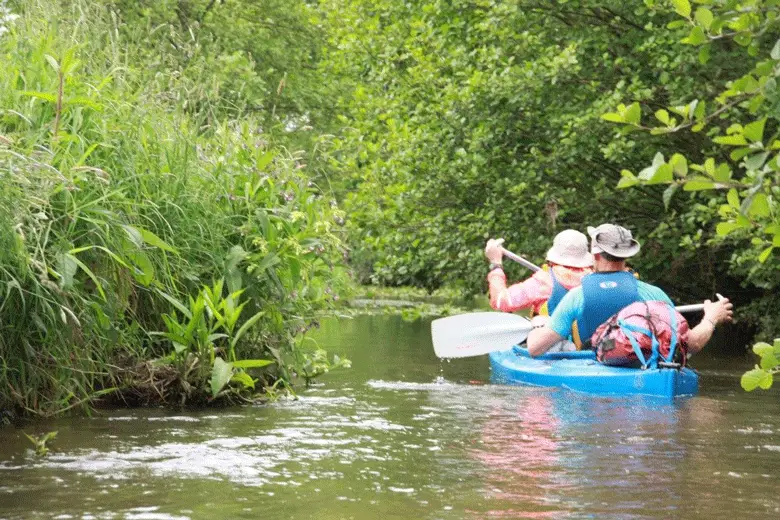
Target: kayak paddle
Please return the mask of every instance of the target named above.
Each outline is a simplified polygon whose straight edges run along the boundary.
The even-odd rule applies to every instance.
[[[446,317],[433,320],[431,324],[432,341],[436,356],[440,358],[457,358],[477,356],[508,349],[525,341],[533,327],[527,318],[515,314],[500,312],[474,312]],[[696,304],[676,307],[677,312],[693,312],[702,310],[704,304]]]
[[[502,248],[503,255],[521,265],[529,269],[534,272],[540,271],[541,268],[532,263],[520,256],[512,252]]]
[[[525,340],[533,327],[528,319],[514,314],[498,312],[477,312],[446,317],[434,320],[431,325],[432,340],[436,355],[441,358],[457,358],[483,355],[491,352],[509,349]]]
[[[524,258],[506,249],[502,248],[503,255],[534,272],[541,270],[542,269]],[[703,304],[693,304],[689,305],[677,306],[676,310],[682,314],[692,312],[699,312],[703,310]],[[718,299],[724,298],[718,293]]]

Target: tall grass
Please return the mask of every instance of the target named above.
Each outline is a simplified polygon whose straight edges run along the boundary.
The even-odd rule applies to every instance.
[[[259,315],[235,348],[233,358],[268,358],[275,364],[252,375],[264,383],[301,371],[307,360],[295,348],[297,334],[308,327],[328,304],[342,277],[338,262],[342,256],[335,221],[343,218],[339,210],[309,181],[298,157],[271,146],[251,118],[240,116],[201,127],[202,117],[186,107],[187,93],[177,80],[180,70],[149,73],[143,32],[155,29],[122,27],[116,14],[100,3],[80,0],[65,3],[32,0],[14,6],[19,18],[7,22],[7,33],[0,35],[0,408],[47,414],[87,405],[102,393],[126,394],[149,378],[150,387],[156,390],[153,366],[172,366],[178,402],[208,393],[204,376],[192,381],[191,363],[205,365],[209,372],[214,361],[171,338],[171,319],[182,320],[205,287],[219,286],[221,297],[239,291],[244,307],[239,325],[251,316]],[[225,357],[225,334],[213,332],[206,346],[220,358]],[[219,309],[209,306],[205,313],[212,319]]]

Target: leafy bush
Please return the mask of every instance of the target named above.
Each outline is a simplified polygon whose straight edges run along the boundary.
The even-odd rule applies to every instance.
[[[225,388],[226,364],[236,390],[254,386],[242,374],[249,369],[269,385],[277,376],[289,379],[302,370],[306,355],[296,350],[297,338],[331,302],[343,279],[338,224],[344,215],[306,175],[300,153],[289,153],[268,143],[274,139],[260,130],[260,120],[236,112],[233,120],[208,117],[208,128],[202,126],[209,102],[195,108],[187,103],[187,83],[197,80],[196,70],[172,68],[164,73],[146,60],[156,59],[139,34],[154,27],[123,28],[114,10],[87,0],[74,2],[26,2],[13,8],[19,16],[0,37],[0,373],[0,407],[50,414],[87,403],[109,391],[127,397],[146,384],[148,397],[156,394],[158,378],[171,382],[162,366],[173,360],[179,363],[171,396],[160,395],[165,401],[178,402],[216,396]],[[217,104],[222,83],[214,75],[211,98]],[[243,365],[241,359],[268,359],[273,365]],[[157,58],[167,63],[166,50],[159,46]]]
[[[672,0],[673,10],[683,19],[670,22],[668,30],[684,32],[681,43],[699,48],[698,57],[703,64],[708,63],[714,52],[722,52],[725,39],[744,49],[743,61],[750,66],[746,73],[731,77],[711,98],[686,100],[654,112],[655,121],[643,124],[640,102],[618,106],[617,112],[603,114],[603,119],[625,125],[622,134],[644,129],[654,135],[666,135],[684,131],[703,134],[704,140],[694,162],[683,153],[674,153],[667,160],[661,152],[657,153],[652,164],[637,174],[623,169],[618,187],[663,184],[668,185],[662,196],[666,205],[678,190],[709,193],[709,203],[701,212],[712,220],[718,220],[715,234],[708,239],[710,244],[730,243],[736,247],[729,262],[733,272],[744,277],[746,282],[769,290],[766,300],[752,303],[764,332],[768,334],[778,331],[776,299],[771,292],[780,285],[780,261],[775,253],[780,247],[780,209],[777,204],[780,193],[780,142],[778,138],[778,100],[776,76],[780,73],[780,42],[777,22],[780,15],[780,6],[774,0],[731,0],[715,4],[708,2],[694,9],[689,0]],[[775,370],[778,364],[776,357],[780,342],[776,339],[774,348],[763,341],[752,348],[761,358],[761,364],[743,376],[741,385],[747,390],[771,387]]]

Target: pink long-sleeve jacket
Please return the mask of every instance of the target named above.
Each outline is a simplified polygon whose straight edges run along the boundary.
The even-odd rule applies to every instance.
[[[506,276],[502,269],[495,269],[487,275],[490,293],[490,304],[493,309],[505,312],[513,312],[532,307],[534,314],[538,314],[552,293],[552,278],[549,270],[551,269],[556,279],[567,289],[571,289],[580,285],[583,277],[592,272],[592,268],[575,268],[558,265],[552,265],[552,267],[538,271],[529,278],[523,281],[507,287],[506,282]]]

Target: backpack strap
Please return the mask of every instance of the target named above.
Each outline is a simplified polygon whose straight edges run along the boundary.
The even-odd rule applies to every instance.
[[[668,309],[669,307],[670,318],[671,340],[669,349],[669,353],[665,361],[668,363],[672,363],[673,361],[678,341],[677,332],[677,323],[676,312],[673,306],[667,304]]]
[[[628,338],[637,357],[642,364],[642,368],[645,369],[649,366],[656,369],[659,352],[659,343],[655,335],[648,329],[630,324],[622,320],[618,320],[618,324],[620,328]],[[651,338],[652,344],[652,350],[650,358],[646,359],[636,339],[632,333],[634,332],[641,333]]]

